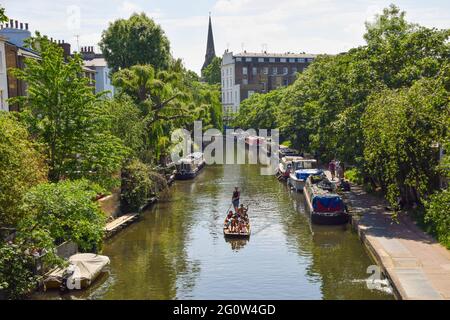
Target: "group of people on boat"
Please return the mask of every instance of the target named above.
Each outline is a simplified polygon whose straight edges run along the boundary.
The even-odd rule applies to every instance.
[[[248,204],[246,208],[243,204],[240,204],[240,192],[238,187],[235,187],[235,191],[233,193],[232,199],[232,203],[234,210],[230,210],[227,215],[224,224],[224,228],[228,229],[232,233],[249,233],[249,218],[247,213],[248,211]]]

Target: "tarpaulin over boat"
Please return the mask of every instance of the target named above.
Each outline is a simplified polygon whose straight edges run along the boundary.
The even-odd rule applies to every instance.
[[[341,197],[337,195],[333,194],[329,194],[331,195],[325,195],[315,196],[313,199],[312,203],[314,211],[319,212],[335,212],[342,211],[344,207],[343,201]]]
[[[322,173],[322,171],[318,169],[303,169],[295,171],[295,175],[297,179],[301,180],[305,180],[311,175],[316,175]]]

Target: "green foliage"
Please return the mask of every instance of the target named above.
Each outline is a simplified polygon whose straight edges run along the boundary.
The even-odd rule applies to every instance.
[[[202,70],[202,76],[204,79],[208,84],[220,84],[221,82],[221,69],[222,59],[216,56],[206,68]]]
[[[220,94],[218,87],[198,82],[196,75],[191,72],[187,72],[179,61],[175,61],[168,71],[156,71],[151,65],[137,65],[127,69],[123,69],[115,73],[113,77],[113,83],[118,88],[119,96],[129,95],[141,112],[140,119],[143,129],[143,148],[138,156],[144,163],[153,163],[166,156],[170,145],[170,133],[176,128],[191,128],[194,120],[202,120],[205,128],[213,127],[222,128]]]
[[[110,24],[107,30],[103,32],[101,41],[99,45],[109,66],[115,71],[131,67],[135,65],[148,64],[152,65],[156,70],[166,69],[169,65],[171,57],[170,54],[170,43],[161,27],[143,13],[139,14],[134,14],[128,19],[119,19]]]
[[[33,257],[23,252],[23,248],[18,245],[11,243],[0,243],[0,295],[3,293],[5,299],[16,299],[21,298],[27,294],[37,286],[37,278],[32,271],[34,265]]]
[[[24,198],[23,210],[30,214],[22,221],[20,228],[19,237],[31,246],[39,248],[44,248],[48,247],[48,239],[52,239],[53,243],[59,244],[65,241],[72,241],[78,244],[81,251],[95,251],[100,248],[102,242],[105,223],[106,218],[100,209],[98,203],[95,201],[97,196],[102,190],[100,187],[92,184],[86,180],[78,180],[76,181],[63,181],[56,183],[47,183],[41,184],[31,189]]]
[[[133,159],[126,165],[122,171],[122,182],[121,193],[122,205],[125,211],[137,211],[147,204],[151,197],[157,193],[162,188],[166,186],[166,182],[164,178],[155,173],[149,166],[136,159]]]
[[[30,46],[41,54],[41,60],[26,59],[26,66],[24,70],[14,68],[13,73],[18,79],[26,81],[28,86],[28,96],[12,99],[31,112],[29,119],[29,130],[46,148],[49,167],[49,181],[56,182],[63,178],[77,179],[82,178],[87,178],[107,186],[111,184],[109,177],[119,169],[126,152],[120,140],[109,132],[109,119],[106,115],[104,100],[93,94],[92,88],[88,83],[88,79],[82,76],[83,72],[82,61],[78,55],[65,61],[63,56],[62,49],[47,39],[38,35],[30,40]]]
[[[1,7],[0,7],[0,23],[7,22],[8,20],[8,18],[5,13],[5,8]]]
[[[279,88],[281,89],[274,90],[266,94],[255,94],[241,103],[238,113],[233,124],[235,127],[239,127],[245,129],[253,128],[256,129],[274,129],[278,127],[277,118],[277,113],[282,112],[278,107],[286,91],[286,88]]]
[[[411,88],[395,90],[383,90],[372,97],[363,119],[363,125],[365,141],[365,153],[366,167],[373,176],[377,177],[383,187],[387,192],[387,196],[392,205],[396,204],[399,196],[407,199],[412,197],[411,201],[419,201],[419,196],[426,197],[434,187],[432,183],[437,173],[437,149],[432,147],[433,143],[443,140],[447,129],[443,119],[450,116],[450,111],[448,103],[448,93],[439,79],[423,79],[414,83]]]
[[[426,203],[426,211],[425,220],[428,222],[432,222],[436,232],[438,240],[450,250],[450,190],[447,189],[442,191],[438,192],[430,197],[430,198]]]
[[[346,179],[353,183],[361,185],[364,183],[364,178],[358,168],[353,168],[345,171],[344,175],[345,179]]]
[[[35,144],[29,140],[28,132],[25,127],[20,124],[11,113],[0,111],[0,209],[0,227],[15,227],[25,213],[20,210],[20,205],[24,194],[33,186],[45,180],[46,173],[46,169],[43,158],[36,148]]]
[[[141,119],[142,112],[128,95],[125,94],[105,102],[106,105],[105,110],[110,118],[111,128],[111,133],[120,139],[123,145],[132,150],[130,155],[134,156],[138,155],[142,150],[144,142],[144,125]]]

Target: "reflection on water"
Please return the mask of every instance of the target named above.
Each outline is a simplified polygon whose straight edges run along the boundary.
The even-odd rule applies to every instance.
[[[369,276],[366,272],[368,266],[372,264],[357,236],[347,226],[331,227],[312,226],[305,211],[303,194],[292,193],[273,176],[261,176],[257,165],[226,165],[222,166],[209,166],[193,181],[176,181],[166,198],[159,202],[150,210],[144,214],[141,220],[123,231],[106,244],[103,253],[111,258],[111,274],[109,278],[76,297],[99,299],[393,299],[391,294],[367,287],[366,280]],[[249,205],[249,213],[252,225],[252,234],[250,240],[224,240],[222,226],[234,186],[241,187],[241,201]]]

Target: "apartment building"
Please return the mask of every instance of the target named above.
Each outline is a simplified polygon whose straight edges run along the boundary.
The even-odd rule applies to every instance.
[[[262,52],[258,53],[243,52],[235,55],[231,52],[227,50],[224,54],[222,59],[221,76],[222,100],[223,110],[225,118],[229,118],[239,110],[240,103],[255,93],[266,93],[283,86],[287,86],[293,83],[296,78],[296,74],[306,69],[310,63],[314,61],[317,55],[309,54],[286,53],[282,54]]]

